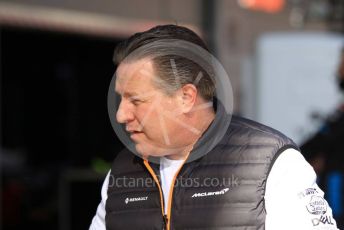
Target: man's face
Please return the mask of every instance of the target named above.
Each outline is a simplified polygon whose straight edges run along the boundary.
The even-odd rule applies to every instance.
[[[116,91],[121,97],[121,101],[116,116],[117,122],[125,124],[126,129],[135,145],[137,151],[144,156],[157,156],[168,155],[171,150],[183,147],[183,137],[179,134],[178,130],[181,126],[176,122],[181,116],[180,110],[181,102],[176,95],[168,96],[162,90],[157,88],[153,82],[156,77],[152,61],[148,59],[143,59],[127,63],[121,63],[117,69],[116,74]]]

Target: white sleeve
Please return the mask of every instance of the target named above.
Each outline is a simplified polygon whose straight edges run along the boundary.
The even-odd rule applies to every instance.
[[[291,149],[287,149],[277,158],[271,170],[267,180],[265,196],[266,218],[266,230],[288,230],[292,229],[315,230],[337,230],[336,223],[332,215],[332,211],[324,197],[324,192],[320,189],[316,183],[316,175],[313,169],[298,150]]]
[[[111,170],[110,170],[107,175],[104,181],[101,191],[101,201],[97,208],[96,215],[94,216],[91,224],[89,230],[106,230],[105,221],[105,216],[106,212],[105,208],[107,197],[107,191],[109,182],[109,178]]]

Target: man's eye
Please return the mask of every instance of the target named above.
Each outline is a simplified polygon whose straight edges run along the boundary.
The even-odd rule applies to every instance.
[[[134,105],[138,105],[143,102],[141,101],[143,100],[138,99],[132,99],[130,100],[132,104],[133,103]]]

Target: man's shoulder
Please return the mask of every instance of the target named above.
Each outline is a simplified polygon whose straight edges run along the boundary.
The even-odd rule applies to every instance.
[[[123,150],[118,153],[114,159],[112,166],[111,173],[114,174],[123,174],[128,173],[134,171],[141,170],[143,165],[143,160],[139,157],[126,148],[123,149]]]
[[[280,144],[285,144],[296,145],[291,139],[279,131],[273,128],[258,122],[241,116],[233,115],[231,121],[229,128],[227,132],[227,135],[236,137],[247,143],[256,144],[262,144],[272,142]]]
[[[243,129],[247,129],[251,131],[252,132],[262,132],[266,133],[277,134],[282,136],[286,136],[279,131],[269,126],[263,124],[259,122],[252,120],[251,119],[236,115],[233,115],[232,117],[231,124],[232,126],[237,127]]]

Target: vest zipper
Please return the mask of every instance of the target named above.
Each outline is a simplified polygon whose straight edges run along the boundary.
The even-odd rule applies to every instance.
[[[162,229],[165,230],[166,230],[168,222],[167,215],[163,215],[163,225]]]
[[[164,225],[162,229],[165,230],[170,230],[170,225],[171,211],[172,201],[174,186],[176,179],[181,169],[185,163],[189,156],[190,153],[190,151],[182,164],[179,168],[174,177],[171,184],[172,186],[170,189],[168,202],[167,215],[165,214],[164,209],[163,193],[160,184],[160,182],[157,177],[154,171],[151,167],[146,159],[144,160],[144,164],[152,176],[154,180],[157,184],[159,189],[161,206],[162,210],[163,221]]]
[[[167,230],[170,230],[170,224],[169,220],[171,219],[171,212],[172,202],[174,186],[176,179],[181,169],[185,163],[188,157],[187,157],[182,164],[174,176],[173,180],[172,181],[170,190],[169,195],[168,203],[167,214]]]
[[[147,160],[144,160],[144,164],[153,178],[156,183],[158,187],[160,198],[161,208],[163,220],[163,225],[162,229],[164,230],[167,229],[167,225],[168,221],[167,217],[164,212],[164,206],[163,193],[160,184],[160,182],[157,177],[154,171],[149,164]]]

